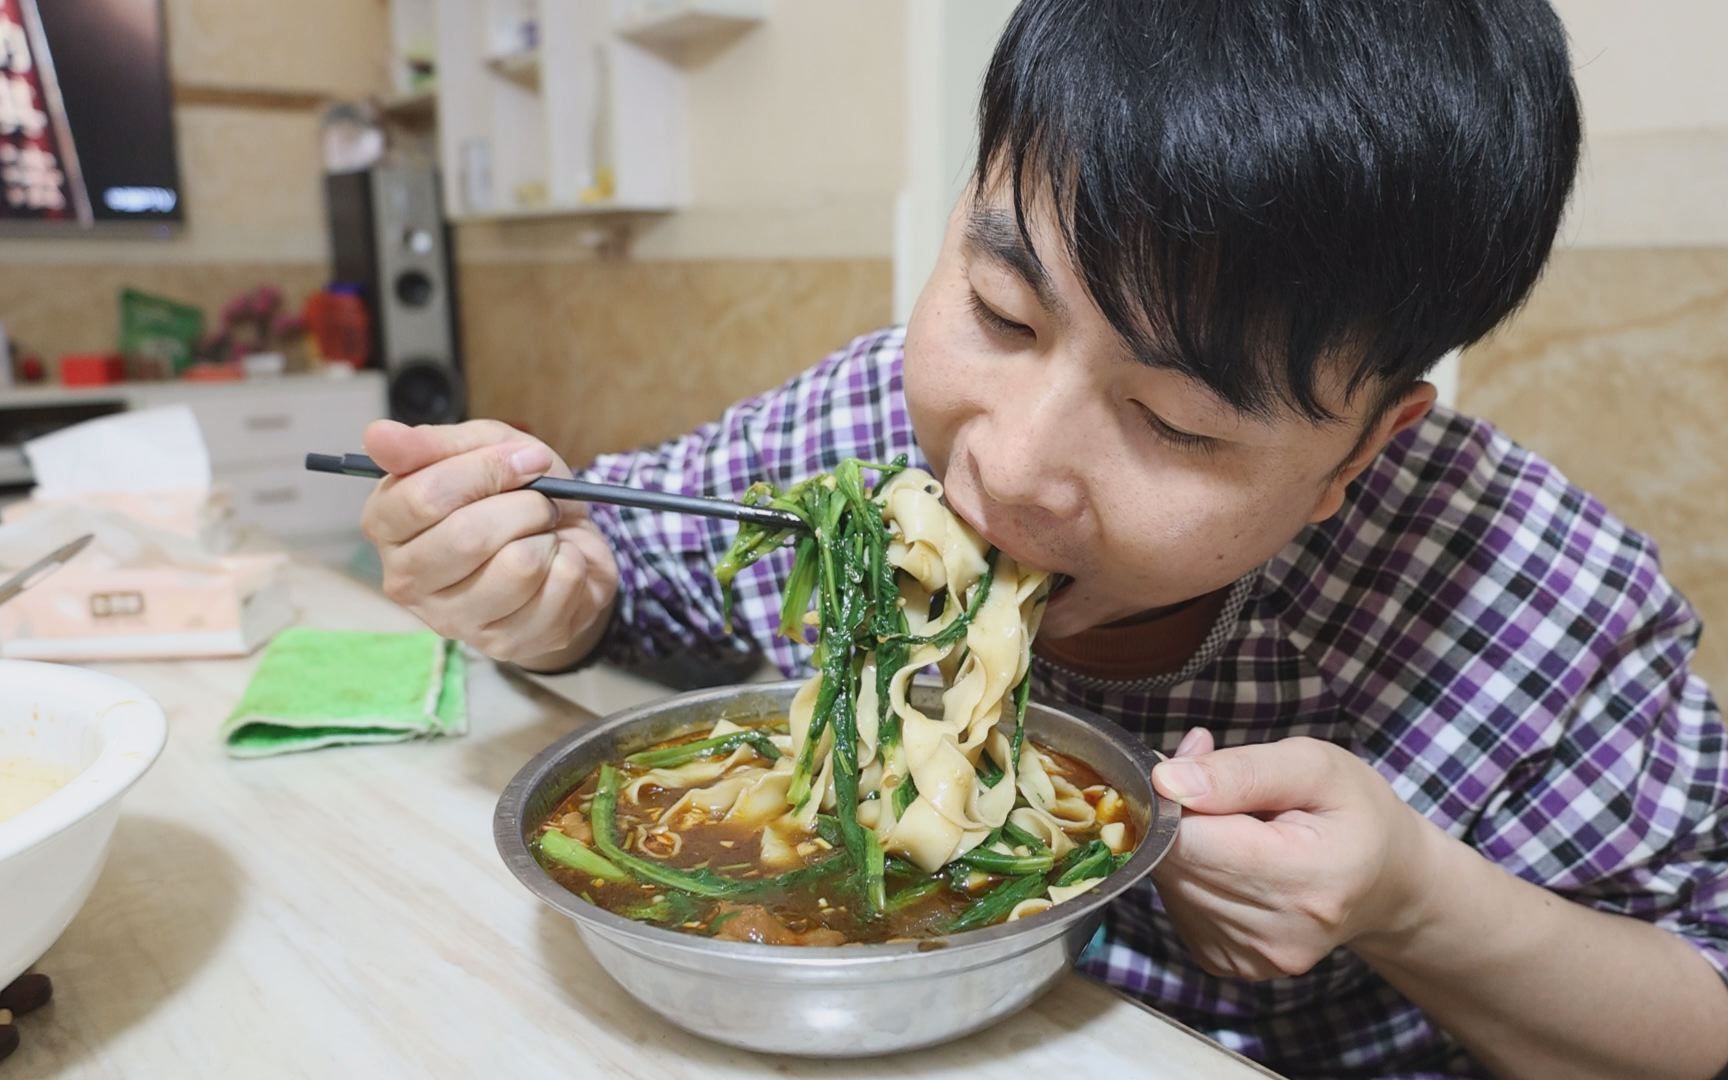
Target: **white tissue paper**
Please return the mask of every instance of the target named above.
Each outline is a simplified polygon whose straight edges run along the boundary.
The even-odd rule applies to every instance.
[[[210,462],[200,427],[192,410],[183,405],[120,412],[70,426],[25,443],[24,450],[35,480],[34,498],[56,500],[107,493],[209,492],[211,484]]]
[[[61,430],[24,445],[38,486],[28,498],[0,510],[0,578],[20,569],[82,534],[94,536],[86,550],[0,608],[0,655],[47,660],[85,660],[246,655],[292,621],[294,613],[277,578],[281,553],[241,554],[232,551],[234,537],[228,508],[212,493],[209,456],[194,414],[183,405],[106,416]]]
[[[36,483],[29,499],[0,508],[0,522],[11,523],[56,505],[72,504],[109,510],[156,529],[185,536],[212,553],[226,553],[236,542],[231,511],[225,498],[212,490],[210,458],[197,420],[189,406],[177,405],[118,413],[77,424],[25,443],[23,449]]]

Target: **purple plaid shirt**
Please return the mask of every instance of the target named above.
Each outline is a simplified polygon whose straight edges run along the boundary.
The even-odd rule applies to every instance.
[[[1680,935],[1728,975],[1728,751],[1721,716],[1702,681],[1687,670],[1701,626],[1660,572],[1655,548],[1545,463],[1481,422],[1441,410],[1398,438],[1356,484],[1336,517],[1307,529],[1273,560],[1236,584],[1206,644],[1178,673],[1130,682],[1107,682],[1037,661],[1034,692],[1054,703],[1074,703],[1130,728],[1169,753],[1189,726],[1206,725],[1224,746],[1308,734],[1346,747],[1371,764],[1418,812],[1511,872],[1579,903],[1645,920]],[[1291,1075],[1479,1075],[1482,1066],[1348,949],[1337,950],[1304,976],[1254,983],[1204,974],[1188,956],[1148,879],[1115,904],[1083,965],[1092,974],[1245,1054]],[[902,394],[902,331],[866,335],[776,390],[730,408],[718,422],[654,449],[600,458],[586,475],[601,480],[735,499],[756,478],[784,485],[850,458],[920,460]],[[593,514],[614,545],[622,571],[617,620],[604,651],[610,659],[759,650],[788,675],[807,672],[808,652],[774,636],[779,595],[790,565],[786,552],[739,576],[735,634],[725,635],[711,567],[732,539],[733,526],[704,519],[595,506]]]

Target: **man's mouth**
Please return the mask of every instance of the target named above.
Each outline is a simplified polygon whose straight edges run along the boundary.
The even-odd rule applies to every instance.
[[[1000,544],[980,530],[980,536],[993,548],[1013,559],[1018,565],[1027,570],[1044,570],[1037,559],[1027,559],[1019,555],[1012,549]],[[1050,585],[1048,596],[1052,598],[1073,585],[1076,579],[1065,571],[1045,570],[1049,577]]]
[[[1072,592],[1076,581],[1075,577],[1063,571],[1047,571],[1049,587],[1044,599],[1047,605],[1055,603],[1067,593]],[[987,544],[1011,558],[1025,570],[1041,570],[1036,561],[1023,559],[1011,550],[1002,546],[980,532]]]
[[[1045,598],[1044,616],[1041,626],[1041,634],[1048,637],[1059,638],[1069,636],[1083,627],[1074,620],[1085,621],[1083,615],[1076,616],[1075,605],[1088,606],[1089,598],[1085,589],[1076,587],[1076,579],[1071,575],[1057,571],[1050,576],[1050,589]]]
[[[1002,542],[984,515],[975,511],[963,501],[954,497],[955,493],[951,488],[944,492],[944,500],[951,509],[991,547],[1013,559],[1018,564],[1029,569],[1044,569],[1050,576],[1049,598],[1053,598],[1073,585],[1075,579],[1070,574],[1040,566],[1040,559],[1026,558],[1020,553],[1018,543],[1011,546]]]

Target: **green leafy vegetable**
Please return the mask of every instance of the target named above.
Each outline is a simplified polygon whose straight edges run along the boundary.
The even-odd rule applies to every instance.
[[[980,767],[977,771],[978,780],[987,788],[993,788],[1006,775],[1005,770],[986,754],[980,757]]]
[[[894,788],[893,795],[894,812],[896,820],[904,814],[906,810],[917,797],[917,790],[916,785],[911,777],[906,777]]]
[[[883,909],[888,913],[898,913],[916,905],[927,898],[947,889],[947,884],[942,878],[934,878],[929,880],[918,882],[901,889],[888,898]]]
[[[1011,739],[1010,770],[1018,777],[1021,751],[1023,746],[1025,726],[1024,721],[1030,697],[1031,675],[1029,670],[1016,688],[1014,697],[1015,713],[1015,730]]]
[[[1042,894],[1047,887],[1043,874],[1008,879],[970,905],[947,925],[945,932],[952,933],[988,925],[1006,917],[1019,902]]]
[[[1019,875],[1047,872],[1054,864],[1055,858],[1048,850],[1023,856],[1007,854],[979,847],[959,856],[957,861],[978,870],[993,874],[1010,875]]]
[[[625,908],[620,913],[631,919],[666,925],[675,925],[697,920],[704,905],[699,899],[687,893],[676,891],[668,891],[655,896],[652,900]]]
[[[622,882],[632,880],[629,874],[577,840],[556,829],[541,832],[536,848],[545,859],[594,878]]]
[[[1081,847],[1077,848],[1065,857],[1053,884],[1058,887],[1071,885],[1083,880],[1107,876],[1113,870],[1113,856],[1108,847],[1100,840],[1094,840]]]
[[[770,761],[778,760],[780,753],[766,733],[755,728],[661,748],[642,751],[629,755],[624,759],[627,763],[646,768],[667,768],[682,765],[700,758],[729,754],[741,746],[748,745],[759,755]]]
[[[1024,846],[1034,853],[1049,851],[1048,845],[1039,837],[1019,827],[1011,821],[1006,821],[1003,826],[1001,832],[1001,837],[1012,846],[1017,847]]]
[[[839,822],[832,814],[816,814],[814,821],[814,828],[818,836],[834,847],[840,847],[844,843]]]
[[[893,876],[926,879],[936,876],[926,872],[908,860],[896,855],[887,855],[885,859],[885,872]]]

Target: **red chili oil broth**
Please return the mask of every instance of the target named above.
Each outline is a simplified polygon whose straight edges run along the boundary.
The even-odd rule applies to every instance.
[[[896,896],[929,880],[929,875],[908,876],[889,871],[886,886],[890,910],[874,920],[864,916],[852,883],[852,863],[813,832],[797,834],[781,829],[785,841],[801,852],[802,867],[828,860],[834,869],[813,883],[784,888],[768,886],[740,898],[695,898],[655,884],[605,881],[542,858],[548,873],[565,888],[612,912],[704,936],[772,944],[836,945],[877,943],[933,937],[971,903],[1003,879],[974,871],[960,892],[948,884],[896,909]],[[635,804],[624,793],[633,780],[652,770],[621,761],[613,763],[619,774],[614,839],[632,853],[681,869],[705,868],[728,877],[751,881],[780,875],[798,866],[766,868],[759,863],[759,835],[764,826],[710,819],[682,830],[682,848],[674,854],[643,852],[632,840],[638,826],[657,826],[659,815],[690,789],[644,785]],[[559,803],[541,824],[541,830],[560,828],[593,847],[587,810],[599,783],[596,769]],[[1080,761],[1038,745],[1054,771],[1082,790],[1104,783],[1097,773]],[[707,738],[705,731],[655,744],[653,750]],[[1124,803],[1117,819],[1126,824],[1130,850],[1138,838]],[[1069,833],[1078,844],[1093,838],[1104,820],[1083,833]]]

